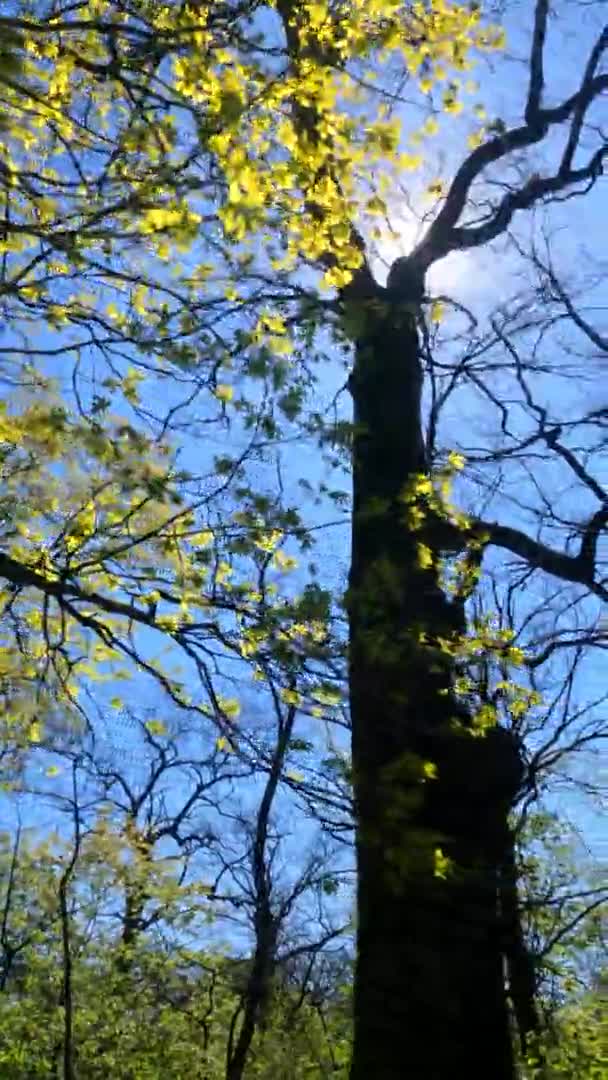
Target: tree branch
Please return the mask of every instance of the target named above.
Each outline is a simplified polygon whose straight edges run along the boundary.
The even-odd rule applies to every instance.
[[[534,253],[533,260],[540,272],[546,276],[557,297],[564,307],[568,315],[577,327],[589,340],[599,350],[608,354],[608,337],[599,333],[580,313],[575,306],[571,298],[562,286],[551,265],[547,265]]]
[[[556,194],[577,183],[589,180],[592,184],[601,173],[608,146],[604,144],[592,155],[587,164],[578,168],[572,167],[587,109],[608,87],[608,74],[595,74],[602,55],[608,45],[608,27],[604,28],[590,53],[579,88],[557,107],[542,108],[542,94],[544,85],[543,54],[549,0],[538,0],[530,61],[530,76],[524,124],[496,136],[475,149],[460,166],[451,184],[442,208],[414,252],[412,257],[424,272],[451,251],[485,244],[506,230],[516,210],[528,208],[543,198]],[[513,152],[527,148],[542,141],[552,127],[572,118],[565,149],[556,175],[549,177],[533,177],[520,189],[508,193],[497,206],[488,220],[479,226],[457,228],[457,224],[466,206],[471,187],[487,168]]]
[[[530,63],[530,75],[528,97],[525,112],[525,119],[527,124],[532,124],[537,116],[541,106],[544,83],[544,48],[549,7],[549,0],[537,0]]]
[[[108,597],[96,592],[89,592],[69,580],[51,579],[0,551],[0,576],[19,588],[31,587],[36,589],[46,596],[52,597],[59,602],[73,600],[94,604],[107,614],[122,616],[130,621],[154,627],[155,619],[149,608],[139,608],[134,605]]]
[[[596,569],[594,555],[599,533],[608,520],[608,507],[604,507],[595,514],[586,528],[578,555],[570,555],[553,549],[516,528],[495,522],[475,521],[473,528],[487,535],[489,544],[506,549],[526,561],[531,568],[539,569],[553,576],[572,583],[584,585],[601,599],[608,600],[608,588],[603,582],[595,580]]]

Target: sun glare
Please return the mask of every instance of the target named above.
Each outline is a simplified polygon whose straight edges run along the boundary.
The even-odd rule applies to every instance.
[[[481,270],[482,255],[473,251],[450,252],[450,254],[432,266],[427,277],[427,292],[432,295],[451,295],[462,301],[487,289],[488,282]],[[412,211],[394,210],[381,230],[380,235],[375,238],[371,250],[371,268],[378,282],[384,285],[393,262],[398,258],[409,254],[421,239],[428,224],[422,222]]]
[[[421,224],[413,214],[399,211],[390,212],[390,216],[373,243],[371,258],[371,268],[378,282],[384,285],[392,263],[398,258],[409,254],[415,246],[422,234]]]

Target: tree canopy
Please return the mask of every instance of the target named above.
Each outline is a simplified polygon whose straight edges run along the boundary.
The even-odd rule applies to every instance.
[[[601,109],[608,86],[600,5],[578,5],[582,45],[573,53],[566,34],[579,18],[547,0],[491,11],[476,3],[314,0],[161,3],[156,0],[11,0],[0,13],[0,651],[2,817],[14,822],[2,837],[0,1064],[14,1077],[307,1076],[395,1077],[398,1060],[444,1080],[447,1060],[469,1062],[468,1076],[511,1080],[515,1069],[599,1077],[597,999],[583,966],[602,955],[602,886],[573,841],[558,845],[582,797],[597,797],[595,754],[606,734],[597,658],[606,647],[604,545],[608,506],[599,468],[606,416],[594,384],[606,347],[603,255],[593,246],[607,147]],[[579,1016],[590,1034],[571,1047]]]

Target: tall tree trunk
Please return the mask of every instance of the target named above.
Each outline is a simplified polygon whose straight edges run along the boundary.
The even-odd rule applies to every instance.
[[[427,471],[421,419],[422,374],[415,311],[424,289],[412,274],[410,295],[403,294],[403,274],[399,298],[371,282],[362,296],[361,276],[345,299],[351,324],[359,326],[351,386],[355,420],[352,561],[349,584],[350,676],[358,868],[358,949],[355,985],[355,1037],[351,1080],[392,1080],[406,1075],[414,1080],[447,1080],[463,1074],[469,1080],[513,1080],[514,1069],[497,904],[499,870],[508,836],[507,815],[518,765],[505,760],[512,750],[500,738],[474,738],[465,731],[471,719],[453,694],[451,660],[437,643],[462,631],[462,612],[440,589],[436,566],[421,565],[419,542],[433,539],[408,527],[404,489]]]

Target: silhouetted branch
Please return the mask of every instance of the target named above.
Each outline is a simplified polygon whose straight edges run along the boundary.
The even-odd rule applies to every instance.
[[[545,198],[559,194],[579,183],[593,184],[602,173],[603,163],[608,153],[608,147],[605,143],[595,151],[584,165],[574,168],[573,161],[577,149],[585,116],[589,108],[608,88],[608,74],[596,74],[600,60],[608,44],[608,27],[602,31],[590,52],[578,90],[558,106],[543,108],[542,102],[544,84],[543,57],[549,0],[537,0],[530,64],[529,82],[524,125],[499,133],[475,149],[463,162],[452,181],[441,210],[412,254],[414,260],[424,271],[451,251],[484,245],[507,230],[516,211],[529,208]],[[508,192],[493,210],[488,220],[477,226],[458,227],[459,220],[466,207],[472,185],[490,165],[495,164],[517,150],[523,150],[542,142],[552,128],[567,121],[571,121],[565,148],[556,175],[545,177],[534,175],[519,189]]]

